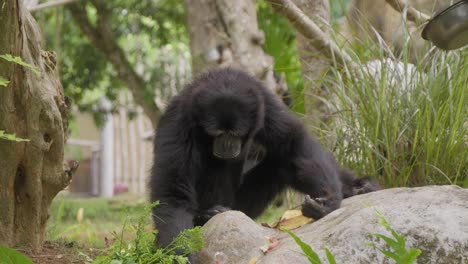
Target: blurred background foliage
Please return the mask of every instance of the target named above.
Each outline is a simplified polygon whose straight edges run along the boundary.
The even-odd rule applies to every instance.
[[[164,66],[177,62],[177,58],[182,54],[184,58],[189,58],[189,43],[185,20],[184,1],[161,0],[143,1],[120,0],[108,2],[112,9],[113,28],[118,43],[138,73],[142,75],[147,83],[148,95],[154,95],[154,90],[159,90],[163,95],[166,91],[163,85],[166,71]],[[66,95],[72,98],[81,111],[97,112],[96,105],[99,99],[104,95],[115,103],[119,89],[125,89],[125,85],[118,78],[111,64],[89,42],[74,22],[70,14],[62,7],[57,7],[34,13],[44,34],[45,49],[58,52],[60,74]],[[280,73],[284,72],[293,97],[294,110],[303,112],[303,100],[302,96],[303,82],[296,45],[295,32],[288,22],[273,11],[270,5],[263,1],[257,3],[259,27],[265,32],[266,39],[264,47],[265,51],[275,58],[275,70]],[[91,21],[95,20],[96,12],[92,6],[87,5],[88,15]]]
[[[108,2],[112,10],[112,29],[117,39],[115,40],[124,51],[127,58],[146,82],[146,94],[153,97],[156,89],[164,92],[163,81],[166,72],[165,66],[176,61],[179,56],[189,57],[188,40],[186,32],[184,6],[182,1],[159,0],[153,1],[141,1],[120,0]],[[42,30],[46,49],[55,51],[59,54],[58,59],[59,71],[64,89],[66,95],[73,99],[75,105],[82,111],[89,111],[99,113],[96,106],[99,99],[104,95],[114,103],[118,103],[117,96],[119,90],[125,89],[125,85],[118,78],[115,70],[102,54],[98,52],[81,32],[69,13],[62,7],[57,7],[34,13]],[[96,11],[92,5],[87,4],[87,11],[90,21],[96,21]]]

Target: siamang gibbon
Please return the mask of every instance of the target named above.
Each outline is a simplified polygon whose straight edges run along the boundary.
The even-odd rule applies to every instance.
[[[302,212],[306,216],[318,219],[338,208],[342,199],[355,194],[378,190],[378,185],[369,178],[356,179],[353,174],[339,166],[332,155],[323,149],[317,140],[310,136],[301,122],[273,92],[266,88],[262,82],[241,70],[227,68],[210,71],[201,75],[183,89],[169,104],[157,127],[154,148],[155,159],[150,180],[151,201],[159,200],[161,204],[154,208],[154,224],[159,231],[156,242],[160,246],[166,246],[183,230],[198,225],[202,225],[214,215],[227,210],[238,210],[253,218],[259,216],[273,198],[286,187],[291,187],[305,194],[306,198],[302,206]]]

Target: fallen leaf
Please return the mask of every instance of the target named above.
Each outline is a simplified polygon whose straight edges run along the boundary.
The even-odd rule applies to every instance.
[[[310,218],[303,216],[301,211],[299,210],[287,210],[279,219],[279,220],[270,225],[268,224],[261,224],[264,226],[279,229],[285,229],[292,230],[312,222],[315,221],[311,218]]]
[[[266,244],[259,248],[265,254],[274,248],[279,245],[280,241],[274,237],[265,237],[266,239]]]
[[[301,210],[288,210],[283,213],[283,214],[280,218],[281,220],[285,220],[299,216],[302,216],[302,214]]]

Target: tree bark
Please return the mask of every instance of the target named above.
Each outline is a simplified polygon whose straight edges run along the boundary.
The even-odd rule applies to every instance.
[[[49,208],[52,200],[58,192],[67,186],[70,180],[70,173],[63,162],[64,156],[64,145],[67,139],[69,102],[64,95],[55,67],[56,60],[55,53],[41,50],[41,34],[35,21],[19,0],[4,0],[0,6],[0,55],[7,54],[20,57],[26,62],[34,66],[41,72],[40,77],[25,67],[0,59],[0,76],[7,78],[10,82],[7,87],[0,87],[0,129],[18,137],[30,139],[30,142],[15,142],[0,139],[0,244],[31,249],[36,251],[40,250],[44,239],[46,223],[49,216]]]
[[[259,29],[257,20],[255,0],[240,0],[236,1],[228,0],[186,0],[187,26],[189,33],[191,54],[192,56],[192,70],[195,75],[208,69],[216,67],[234,66],[245,70],[256,76],[266,84],[271,90],[282,96],[287,90],[287,86],[284,77],[275,78],[274,73],[274,62],[273,58],[264,52],[262,48],[264,41],[264,33]]]
[[[125,83],[132,94],[135,102],[143,108],[144,113],[148,116],[154,128],[158,122],[162,111],[157,107],[153,99],[148,97],[145,93],[145,82],[142,77],[138,74],[128,60],[124,52],[117,42],[111,26],[111,10],[108,6],[105,0],[93,0],[91,1],[97,12],[97,20],[95,26],[89,21],[84,2],[70,4],[67,7],[71,14],[83,33],[90,41],[107,59],[114,67],[120,79]]]

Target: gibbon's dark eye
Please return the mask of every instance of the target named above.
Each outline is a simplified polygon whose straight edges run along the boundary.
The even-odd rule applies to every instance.
[[[238,157],[241,151],[241,145],[242,143],[241,138],[225,133],[227,134],[222,134],[216,137],[215,137],[213,145],[213,155],[219,158],[224,159],[232,159]]]

